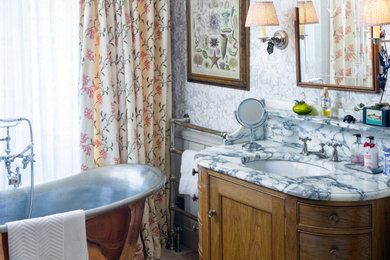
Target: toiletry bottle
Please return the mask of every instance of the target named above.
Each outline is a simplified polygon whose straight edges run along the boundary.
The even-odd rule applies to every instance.
[[[364,151],[364,165],[365,167],[374,169],[379,167],[378,164],[378,158],[379,152],[377,147],[375,146],[374,141],[374,137],[372,136],[368,136],[369,142],[366,142],[364,145],[365,150]]]
[[[351,147],[351,162],[359,165],[363,165],[364,161],[363,146],[361,142],[361,134],[354,134],[355,137],[356,135],[356,142],[353,143]]]
[[[331,113],[331,101],[329,97],[328,89],[326,86],[323,90],[323,93],[321,97],[321,115],[325,117],[330,117]]]

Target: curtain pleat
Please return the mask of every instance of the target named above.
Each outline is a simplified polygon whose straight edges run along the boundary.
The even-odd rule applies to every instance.
[[[80,137],[83,170],[94,167],[122,163],[140,163],[154,166],[164,171],[169,179],[170,163],[168,150],[169,146],[169,120],[171,116],[171,79],[169,23],[169,0],[127,0],[123,1],[107,0],[81,0],[80,26],[81,70],[80,69],[79,96],[80,101],[79,110],[81,130]],[[167,236],[168,200],[166,187],[152,196],[146,199],[140,237],[136,249],[135,259],[143,259],[145,255],[150,259],[161,257],[161,247],[165,244]]]

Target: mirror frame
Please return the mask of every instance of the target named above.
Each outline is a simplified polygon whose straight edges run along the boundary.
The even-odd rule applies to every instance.
[[[263,101],[258,99],[252,98],[248,98],[241,101],[235,112],[236,120],[243,126],[247,128],[255,128],[261,126],[266,121],[267,117],[267,112]],[[257,120],[251,123],[249,123],[244,121],[248,121],[244,119],[245,120],[243,120],[240,114],[240,108],[246,103],[252,101],[253,101],[257,102],[260,106],[260,111],[261,109],[263,110],[261,116],[259,116]]]
[[[372,44],[372,50],[371,50],[374,55],[372,60],[373,76],[372,88],[368,88],[364,87],[343,85],[325,84],[304,82],[301,81],[300,59],[299,28],[299,9],[300,8],[296,7],[295,33],[296,51],[296,82],[298,87],[321,88],[327,87],[330,89],[344,91],[364,92],[369,93],[380,93],[379,83],[376,79],[379,72],[379,63],[377,54],[380,47],[376,44]],[[372,28],[371,33],[372,35]]]

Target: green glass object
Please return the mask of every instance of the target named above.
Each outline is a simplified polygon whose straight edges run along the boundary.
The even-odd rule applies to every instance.
[[[308,105],[303,101],[300,101],[296,100],[296,103],[294,107],[293,106],[293,111],[299,115],[306,115],[312,112],[312,107]]]

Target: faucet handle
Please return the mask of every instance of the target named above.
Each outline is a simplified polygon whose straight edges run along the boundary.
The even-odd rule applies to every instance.
[[[341,147],[343,145],[338,143],[334,142],[336,143],[328,143],[328,146],[333,147],[333,151],[331,161],[338,162],[339,162],[337,147]]]
[[[328,143],[328,146],[333,147],[335,149],[337,149],[337,147],[341,147],[343,145],[339,143],[334,142],[336,143]]]
[[[326,143],[319,143],[320,147],[321,147],[319,151],[321,153],[325,152],[324,148],[325,144]]]
[[[308,137],[304,138],[299,137],[299,141],[300,139],[303,143],[303,148],[301,152],[302,155],[308,156],[309,154],[308,148],[307,145],[307,141],[311,141],[311,138]]]
[[[312,139],[308,137],[302,138],[303,137],[299,137],[299,140],[305,143],[308,141],[311,141]]]

